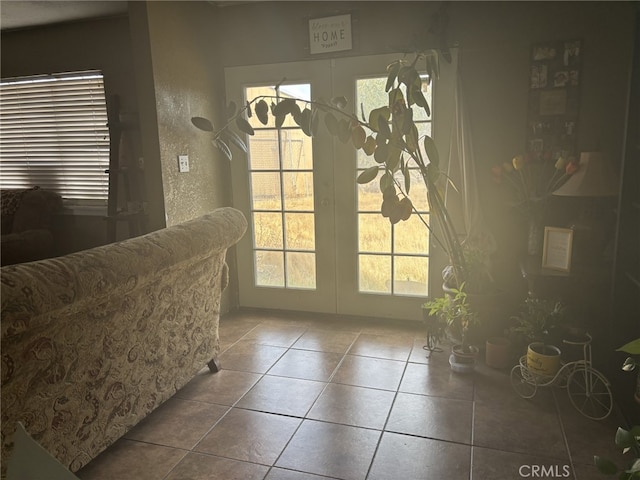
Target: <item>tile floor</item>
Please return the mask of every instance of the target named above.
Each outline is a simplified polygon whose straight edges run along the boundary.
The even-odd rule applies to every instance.
[[[594,453],[621,460],[612,442],[618,423],[615,416],[599,423],[585,418],[572,408],[564,389],[542,388],[531,401],[519,398],[510,387],[508,372],[495,371],[481,364],[473,375],[451,373],[445,352],[427,355],[422,325],[346,319],[311,315],[244,312],[230,314],[220,321],[222,371],[212,375],[204,368],[187,386],[77,474],[83,480],[295,480],[329,479],[362,480],[466,479],[512,480],[522,478],[565,478],[587,480],[602,478],[592,464]]]

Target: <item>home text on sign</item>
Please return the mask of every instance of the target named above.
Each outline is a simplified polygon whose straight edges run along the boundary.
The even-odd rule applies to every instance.
[[[351,24],[351,15],[341,15],[337,16],[309,20],[310,50],[311,54],[323,53],[347,50],[352,49]]]

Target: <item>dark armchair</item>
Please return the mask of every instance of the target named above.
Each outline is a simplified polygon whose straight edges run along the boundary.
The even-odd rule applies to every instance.
[[[0,261],[3,266],[47,258],[55,255],[55,243],[51,228],[53,214],[62,209],[62,198],[54,192],[35,187],[28,189],[1,190],[1,254]]]

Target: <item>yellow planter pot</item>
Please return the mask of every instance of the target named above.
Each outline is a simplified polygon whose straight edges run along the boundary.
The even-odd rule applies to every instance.
[[[560,367],[560,351],[557,347],[550,345],[546,345],[541,342],[537,342],[529,344],[527,352],[527,367],[530,372],[537,375],[555,376]]]

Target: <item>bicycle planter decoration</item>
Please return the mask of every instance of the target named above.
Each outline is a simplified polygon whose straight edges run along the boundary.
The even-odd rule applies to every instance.
[[[558,386],[566,388],[571,403],[579,412],[588,418],[601,421],[611,413],[613,406],[613,400],[609,382],[603,374],[592,366],[591,351],[591,345],[592,337],[587,333],[584,341],[577,341],[563,340],[563,344],[582,346],[583,352],[583,359],[565,363],[559,369],[555,375],[547,375],[536,373],[527,366],[527,355],[521,357],[518,364],[513,367],[510,374],[511,384],[515,391],[523,398],[532,398],[536,394],[538,387]]]

